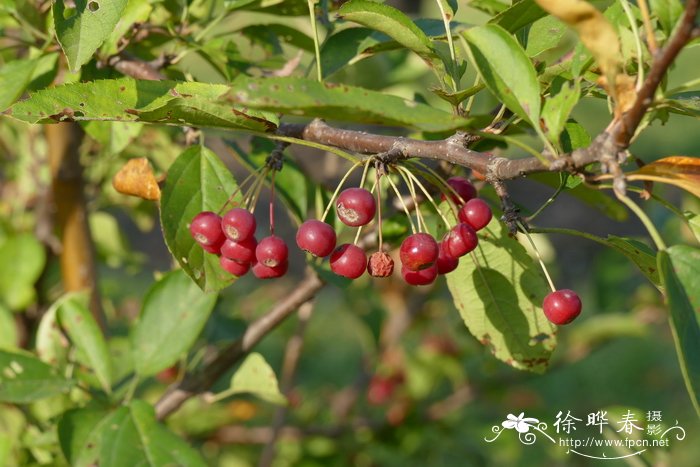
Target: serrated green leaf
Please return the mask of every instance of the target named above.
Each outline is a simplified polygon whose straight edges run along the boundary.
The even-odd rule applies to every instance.
[[[546,99],[542,111],[542,119],[545,125],[545,133],[550,142],[559,147],[560,141],[560,136],[573,109],[578,102],[580,97],[580,86],[577,80],[570,87],[566,84],[562,85],[557,94]]]
[[[506,30],[499,26],[491,24],[472,28],[463,33],[466,40],[471,61],[489,90],[513,112],[538,128],[540,113],[540,90],[536,71],[520,45]]]
[[[34,284],[38,279],[44,267],[46,259],[44,248],[34,236],[26,234],[7,237],[4,242],[0,240],[0,283],[0,301],[12,310],[21,310],[31,304],[35,299],[36,294]]]
[[[56,373],[55,369],[30,354],[23,352],[12,352],[0,349],[0,401],[21,404],[29,403],[41,399],[66,392],[73,386],[73,382],[64,378]]]
[[[153,407],[143,401],[135,400],[127,406],[122,406],[111,412],[93,408],[76,409],[66,412],[58,424],[58,435],[62,451],[73,467],[86,467],[96,465],[103,467],[141,466],[156,467],[176,465],[199,467],[207,465],[196,451],[180,438],[156,421]]]
[[[555,327],[544,316],[541,305],[548,291],[547,285],[536,264],[519,242],[508,235],[508,229],[494,218],[487,228],[479,233],[479,247],[475,251],[478,267],[470,256],[462,258],[457,269],[446,276],[448,286],[456,306],[470,332],[483,344],[487,346],[496,358],[518,369],[541,372],[546,369],[552,352],[556,345]]]
[[[91,368],[100,385],[105,392],[110,393],[113,373],[112,362],[108,347],[100,329],[87,306],[88,300],[87,294],[75,294],[65,297],[61,302],[57,311],[58,321],[77,351],[77,360],[84,365]]]
[[[242,364],[236,371],[232,377],[229,389],[224,392],[228,395],[247,393],[252,394],[266,401],[277,404],[286,405],[287,401],[279,390],[277,379],[273,370],[261,354],[255,352],[248,355]]]
[[[433,52],[433,47],[428,37],[401,11],[388,5],[365,0],[351,0],[342,5],[338,12],[339,17],[361,24],[374,30],[379,31],[394,39],[405,47],[415,52],[422,57],[430,57]]]
[[[513,33],[537,20],[546,16],[546,12],[542,9],[532,0],[523,0],[518,2],[514,2],[512,6],[501,12],[490,20],[489,23],[499,25],[507,31]]]
[[[140,316],[131,333],[135,371],[142,376],[150,376],[174,364],[195,342],[213,309],[217,299],[217,294],[203,292],[181,271],[173,271],[165,276],[151,287],[144,300]]]
[[[678,245],[658,253],[658,266],[670,313],[669,318],[677,354],[688,393],[697,413],[700,417],[700,327],[697,319],[698,315],[690,298],[691,295],[695,297],[697,303],[698,290],[696,281],[700,274],[700,263],[696,262],[689,265],[684,259],[690,253],[697,259],[700,255],[700,250],[686,246]],[[685,284],[690,284],[691,279],[695,282],[689,287]]]
[[[61,121],[116,121],[198,126],[259,131],[269,131],[276,128],[278,119],[272,114],[247,110],[232,104],[221,98],[229,89],[226,85],[188,82],[136,80],[129,78],[99,81],[69,84],[36,92],[27,99],[17,103],[10,109],[9,114],[14,118],[31,123],[55,123]]]
[[[109,36],[116,26],[127,3],[127,0],[74,0],[74,8],[67,9],[64,0],[58,0],[53,3],[53,15],[57,38],[66,56],[71,71],[77,71],[81,66],[89,61],[93,54]]]
[[[199,213],[203,211],[218,212],[238,187],[229,171],[216,154],[202,146],[192,146],[179,155],[168,171],[168,175],[161,192],[160,209],[160,219],[166,244],[171,253],[182,268],[204,291],[214,291],[219,290],[231,284],[234,278],[220,267],[219,258],[215,255],[205,252],[194,240],[189,231],[189,223]],[[232,201],[241,202],[240,194]]]
[[[288,114],[348,121],[389,125],[407,126],[427,131],[447,131],[462,128],[467,128],[477,123],[477,120],[463,118],[429,106],[379,92],[341,84],[322,83],[309,79],[292,77],[274,78],[251,78],[240,75],[233,83],[230,98],[241,105],[264,110],[276,111]]]
[[[143,23],[147,22],[153,8],[148,0],[129,0],[123,11],[120,15],[117,23],[105,41],[101,48],[101,54],[108,56],[114,55],[119,51],[118,46],[119,42],[129,31],[133,27],[134,23]]]

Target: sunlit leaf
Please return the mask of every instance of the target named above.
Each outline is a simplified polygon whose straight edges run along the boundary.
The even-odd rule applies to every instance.
[[[230,387],[226,392],[227,395],[246,393],[252,394],[266,401],[283,405],[287,403],[286,399],[279,390],[277,379],[273,370],[261,354],[254,352],[247,356],[241,365],[236,371],[232,377]]]
[[[670,184],[677,186],[693,194],[700,198],[700,158],[684,156],[671,156],[654,161],[627,175],[627,180],[645,180]]]

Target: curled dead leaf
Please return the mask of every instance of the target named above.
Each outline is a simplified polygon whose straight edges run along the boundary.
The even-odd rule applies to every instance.
[[[113,178],[112,183],[115,189],[122,194],[139,197],[143,199],[155,201],[160,199],[161,192],[149,162],[146,158],[133,158],[126,163]]]
[[[670,156],[650,163],[633,172],[627,174],[627,179],[632,181],[637,180],[652,181],[671,184],[681,188],[691,193],[700,198],[700,158],[685,156]]]

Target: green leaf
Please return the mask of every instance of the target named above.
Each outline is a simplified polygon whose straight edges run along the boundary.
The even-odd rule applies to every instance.
[[[565,123],[563,132],[560,136],[560,139],[563,151],[567,153],[574,151],[576,149],[583,148],[589,146],[591,142],[591,137],[585,128],[581,124],[571,119]]]
[[[670,255],[674,270],[684,289],[693,309],[700,317],[700,249],[686,245],[677,245],[672,247],[668,250]]]
[[[99,81],[69,84],[43,90],[33,94],[26,100],[17,103],[9,110],[12,117],[31,123],[55,123],[61,121],[88,121],[92,120],[134,122],[198,126],[259,131],[270,131],[277,127],[277,118],[271,114],[252,111],[235,106],[221,98],[229,88],[224,85],[188,82],[136,80],[129,78]]]
[[[688,116],[696,117],[700,117],[700,91],[690,91],[674,94],[668,97],[665,102],[672,112]]]
[[[4,305],[0,304],[0,348],[8,349],[15,349],[19,344],[19,337],[17,325],[15,321],[15,317],[10,310],[5,307]]]
[[[277,379],[273,370],[261,354],[255,352],[248,355],[242,364],[236,371],[232,377],[229,389],[225,391],[225,395],[230,395],[244,393],[249,393],[269,402],[282,405],[287,405],[287,400],[279,390]]]
[[[10,310],[22,310],[34,302],[36,295],[34,284],[38,279],[45,265],[46,257],[44,249],[37,239],[31,235],[23,234],[6,238],[4,242],[0,243],[0,301],[5,303]]]
[[[164,237],[167,247],[185,272],[205,291],[219,290],[231,284],[235,278],[220,268],[219,259],[216,255],[205,252],[194,240],[189,231],[189,222],[201,211],[211,211],[218,212],[237,188],[236,182],[229,171],[216,154],[202,146],[193,146],[184,151],[169,168],[167,178],[161,192],[160,209],[160,218]],[[233,202],[243,201],[239,193]]]
[[[446,131],[469,127],[478,123],[475,119],[466,119],[426,105],[379,92],[356,87],[338,84],[324,83],[309,79],[292,77],[274,78],[251,78],[240,75],[234,82],[230,97],[239,104],[253,108],[280,112],[295,115],[377,124],[407,126],[427,131]]]
[[[624,255],[632,261],[639,269],[654,285],[659,286],[661,283],[657,266],[657,256],[654,250],[647,245],[635,239],[609,235],[606,239],[606,244]]]
[[[366,0],[352,0],[342,5],[338,12],[339,17],[347,20],[352,21],[381,32],[392,38],[405,47],[415,52],[421,57],[428,58],[432,57],[433,47],[428,37],[404,14],[399,10],[387,5]]]
[[[536,71],[520,45],[508,32],[498,25],[487,25],[470,29],[463,34],[467,42],[470,59],[489,90],[513,112],[538,128],[540,112],[540,90]]]
[[[106,412],[93,408],[76,409],[66,412],[58,424],[58,435],[61,449],[72,466],[85,467],[96,465],[103,467],[142,466],[156,467],[169,466],[205,466],[206,464],[199,454],[180,438],[156,421],[153,409],[150,405],[142,401],[135,400],[128,406],[123,406],[111,412]]]
[[[689,211],[685,211],[684,215],[691,231],[698,242],[700,242],[700,215],[693,213]]]
[[[55,395],[67,392],[72,387],[73,382],[64,378],[56,373],[55,369],[28,353],[15,353],[0,349],[0,401],[21,404],[28,403]]]
[[[364,41],[372,35],[373,31],[367,28],[347,28],[332,35],[325,42],[322,47],[320,56],[322,69],[324,78],[332,75],[341,69],[362,52]]]
[[[547,15],[547,13],[536,4],[534,0],[522,0],[513,4],[512,6],[501,12],[490,20],[489,23],[499,25],[507,31],[513,33]]]
[[[0,71],[0,111],[4,110],[20,97],[29,84],[40,59],[36,58],[34,59],[16,60],[4,64]]]
[[[261,24],[257,25],[247,26],[239,31],[245,36],[260,43],[269,44],[284,42],[289,44],[297,48],[313,53],[315,49],[313,39],[307,35],[289,26],[281,24]]]
[[[550,141],[558,147],[560,143],[560,135],[564,129],[569,116],[578,101],[580,97],[580,86],[577,80],[570,86],[563,84],[557,94],[548,98],[545,102],[542,111],[542,119],[545,125],[545,133]]]
[[[111,155],[118,154],[123,150],[138,136],[144,125],[137,123],[115,122],[91,121],[84,124],[83,127],[86,133],[100,144],[106,154]]]
[[[685,246],[678,245],[658,253],[658,266],[670,314],[669,319],[679,361],[688,392],[696,411],[700,416],[700,327],[698,323],[697,314],[689,297],[690,293],[697,299],[698,288],[689,289],[685,284],[690,283],[692,276],[696,282],[700,269],[699,262],[691,265],[683,260],[685,255],[692,254],[697,258],[700,254],[700,250]]]
[[[530,57],[535,57],[543,53],[556,48],[561,42],[568,29],[566,25],[554,16],[546,16],[534,22],[527,30],[525,50],[526,54]]]
[[[63,0],[56,0],[53,5],[53,15],[57,38],[66,56],[70,69],[76,71],[91,59],[92,55],[109,36],[116,26],[127,3],[127,0],[74,0],[75,8],[67,9]]]
[[[540,372],[544,371],[548,365],[551,354],[556,345],[555,327],[544,316],[541,305],[548,291],[547,284],[538,267],[520,243],[509,236],[507,228],[494,218],[489,225],[479,234],[479,246],[475,251],[478,267],[469,255],[461,258],[458,268],[452,273],[446,275],[447,283],[455,304],[469,330],[480,342],[488,347],[496,358],[518,369]]]
[[[122,13],[119,15],[119,19],[116,25],[107,38],[101,48],[100,53],[105,56],[110,56],[116,54],[119,50],[118,46],[121,39],[128,33],[135,23],[143,23],[147,22],[153,8],[147,0],[129,0]]]
[[[58,320],[78,352],[77,360],[92,369],[100,385],[107,393],[111,393],[112,375],[112,362],[108,347],[100,329],[87,306],[88,298],[87,294],[73,294],[63,299],[57,311]]]
[[[656,16],[663,30],[668,34],[669,36],[683,12],[684,8],[682,4],[679,0],[650,0],[650,4],[652,11]]]
[[[217,294],[203,292],[181,271],[172,271],[152,286],[145,298],[140,316],[131,333],[135,370],[142,376],[152,375],[174,364],[195,342],[213,309],[217,299]]]
[[[69,349],[64,335],[60,328],[57,318],[57,312],[63,300],[67,299],[71,295],[64,295],[50,306],[48,310],[42,316],[36,333],[35,342],[36,353],[40,359],[59,371],[63,371],[68,362],[68,357]]]
[[[485,86],[481,83],[461,91],[458,91],[453,93],[441,88],[432,88],[431,91],[444,100],[451,103],[452,105],[457,106],[463,101],[482,90]]]

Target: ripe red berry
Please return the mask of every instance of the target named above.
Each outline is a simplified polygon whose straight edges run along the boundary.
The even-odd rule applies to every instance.
[[[285,261],[273,267],[267,266],[260,262],[255,262],[252,266],[252,271],[255,276],[260,279],[267,279],[278,278],[283,276],[287,273],[288,269],[288,261]]]
[[[355,279],[361,276],[367,268],[367,259],[364,250],[353,244],[343,244],[336,248],[330,256],[330,266],[332,271],[337,274],[351,279]]]
[[[374,218],[376,210],[376,203],[374,197],[369,191],[362,188],[350,188],[341,192],[336,202],[336,207],[338,216],[343,223],[349,226],[362,226],[367,224]]]
[[[287,262],[288,256],[288,248],[283,239],[275,235],[271,235],[262,239],[258,244],[255,251],[256,260],[260,263],[268,267],[273,268],[283,263]]]
[[[446,251],[444,242],[441,242],[439,246],[439,255],[436,263],[438,274],[443,275],[449,273],[453,271],[458,267],[459,263],[459,259],[451,255]]]
[[[257,244],[255,237],[251,237],[242,241],[238,242],[227,239],[221,247],[220,252],[222,256],[240,263],[252,263],[255,259],[255,252]]]
[[[256,220],[252,213],[242,208],[233,208],[224,214],[222,221],[222,227],[225,235],[231,240],[240,242],[254,236],[256,227]]]
[[[567,324],[573,321],[580,313],[582,308],[582,304],[578,295],[573,291],[569,289],[562,289],[551,293],[546,296],[543,303],[543,310],[548,320],[553,323],[559,325]]]
[[[448,179],[447,183],[456,193],[449,191],[451,198],[456,205],[461,206],[471,199],[476,197],[477,193],[476,189],[466,178],[456,176]],[[444,201],[445,197],[443,194],[442,198]]]
[[[189,227],[192,236],[199,245],[204,246],[220,246],[225,239],[222,229],[221,217],[215,213],[210,211],[204,211],[196,215],[192,220]]]
[[[296,235],[296,242],[300,249],[308,252],[317,257],[323,257],[327,256],[332,252],[336,245],[336,234],[332,227],[328,224],[318,220],[312,219],[304,222],[299,228]]]
[[[459,211],[459,220],[472,226],[476,230],[481,230],[489,224],[493,215],[489,206],[482,198],[474,198],[466,202]]]
[[[381,405],[389,401],[396,389],[397,383],[394,379],[377,375],[374,375],[370,381],[367,392],[367,399],[370,404],[375,405]]]
[[[250,267],[250,263],[241,263],[231,259],[222,256],[219,258],[221,267],[226,271],[235,276],[240,277],[244,275],[249,271]]]
[[[426,233],[417,233],[407,237],[402,243],[400,249],[400,259],[403,266],[410,270],[415,271],[431,266],[437,260],[439,253],[439,248],[437,243],[431,235]]]
[[[461,257],[474,250],[478,243],[478,238],[474,229],[468,224],[464,223],[460,223],[450,230],[442,241],[444,243],[445,253],[453,257],[457,258]]]
[[[428,285],[434,282],[438,274],[437,265],[434,264],[426,268],[417,271],[413,271],[402,265],[401,272],[402,276],[406,283],[410,285]]]
[[[389,277],[393,272],[394,266],[394,262],[390,255],[384,252],[378,251],[371,255],[367,266],[367,270],[370,275],[374,277]]]

